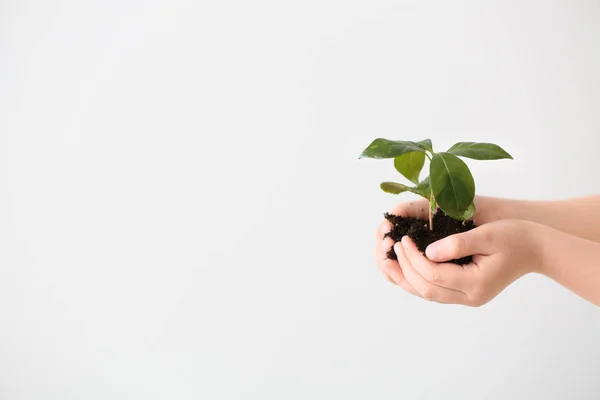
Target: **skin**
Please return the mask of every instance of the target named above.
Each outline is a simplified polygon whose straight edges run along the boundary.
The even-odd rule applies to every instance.
[[[596,305],[600,305],[600,228],[600,196],[596,196],[570,200],[541,202],[502,199],[477,196],[475,202],[477,209],[474,219],[478,227],[468,232],[452,235],[430,245],[423,255],[407,235],[395,245],[392,239],[383,237],[391,228],[391,224],[385,219],[376,231],[376,258],[378,267],[386,279],[412,294],[434,302],[479,306],[486,304],[514,281],[529,273],[537,273],[545,275]],[[426,200],[398,204],[391,213],[398,215],[426,219],[428,214]],[[445,262],[469,255],[473,255],[473,262],[462,266]],[[393,245],[399,261],[387,259],[386,253]]]

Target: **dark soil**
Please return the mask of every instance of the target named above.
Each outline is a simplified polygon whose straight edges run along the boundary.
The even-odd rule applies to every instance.
[[[429,222],[425,220],[409,217],[400,217],[386,213],[384,216],[393,226],[391,231],[384,236],[389,237],[398,243],[404,235],[408,235],[415,243],[420,251],[424,253],[427,246],[434,242],[450,235],[468,231],[476,227],[472,220],[464,221],[458,221],[451,218],[438,209],[433,218],[434,231],[429,230]],[[472,261],[472,257],[469,256],[449,261],[461,265],[466,264]],[[393,247],[387,253],[388,258],[394,260],[398,260]]]

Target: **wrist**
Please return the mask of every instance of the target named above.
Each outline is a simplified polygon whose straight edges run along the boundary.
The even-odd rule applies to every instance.
[[[552,271],[557,262],[557,254],[561,254],[561,248],[565,245],[565,241],[569,239],[568,235],[553,228],[538,224],[535,225],[541,226],[540,227],[538,235],[539,240],[538,251],[539,256],[538,257],[537,267],[535,272],[551,277],[553,275]]]
[[[551,265],[548,255],[548,249],[556,239],[553,239],[553,229],[541,224],[530,221],[522,220],[507,220],[507,222],[519,228],[511,230],[507,230],[507,239],[509,248],[516,263],[515,267],[519,269],[521,275],[525,275],[529,273],[534,273],[547,274],[548,266]]]

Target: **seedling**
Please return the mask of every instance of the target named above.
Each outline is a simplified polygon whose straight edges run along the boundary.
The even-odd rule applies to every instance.
[[[379,138],[371,143],[361,154],[359,158],[389,159],[393,157],[395,169],[416,186],[409,186],[395,182],[383,182],[380,186],[383,191],[393,194],[399,194],[403,192],[411,192],[423,197],[429,201],[429,228],[433,232],[433,216],[438,207],[451,218],[462,221],[470,219],[475,214],[475,206],[473,202],[475,191],[475,183],[469,168],[458,156],[480,160],[512,159],[512,156],[499,146],[492,143],[458,142],[445,152],[434,152],[431,140],[427,139],[415,142],[411,141],[395,141]],[[430,159],[429,170],[429,176],[420,181],[418,180],[426,158]]]

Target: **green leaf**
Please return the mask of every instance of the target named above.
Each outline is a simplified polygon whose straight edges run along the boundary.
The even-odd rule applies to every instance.
[[[471,203],[467,209],[467,210],[462,213],[457,214],[453,215],[446,213],[448,215],[454,219],[459,220],[467,220],[472,218],[475,213],[476,209],[474,203]]]
[[[415,187],[410,187],[399,183],[393,182],[383,182],[380,186],[382,190],[388,193],[395,194],[399,194],[407,191],[418,195],[423,197],[428,198],[429,193],[429,186],[428,182],[424,181]]]
[[[473,178],[469,169],[463,161],[454,155],[443,152],[434,155],[430,164],[430,181],[431,189],[439,207],[447,214],[454,218],[464,214],[472,203],[474,198],[475,190],[475,186]]]
[[[399,183],[393,182],[382,182],[380,186],[383,191],[388,193],[395,194],[399,194],[401,193],[410,190],[408,189],[410,188],[405,185]]]
[[[423,167],[425,160],[425,153],[421,152],[410,152],[394,158],[394,165],[397,171],[414,183],[417,184],[419,183],[419,175]]]
[[[413,188],[412,192],[421,196],[429,200],[431,194],[431,190],[429,181],[429,177],[427,177],[415,187]]]
[[[429,139],[426,139],[416,142],[417,145],[425,150],[427,150],[433,153],[432,141]]]
[[[373,141],[361,154],[358,158],[373,158],[377,159],[394,158],[403,154],[416,151],[422,152],[426,151],[421,146],[414,142],[410,141],[395,141],[379,138]]]
[[[459,142],[452,146],[447,152],[459,156],[480,160],[512,159],[512,156],[499,146],[491,143],[463,142]]]

